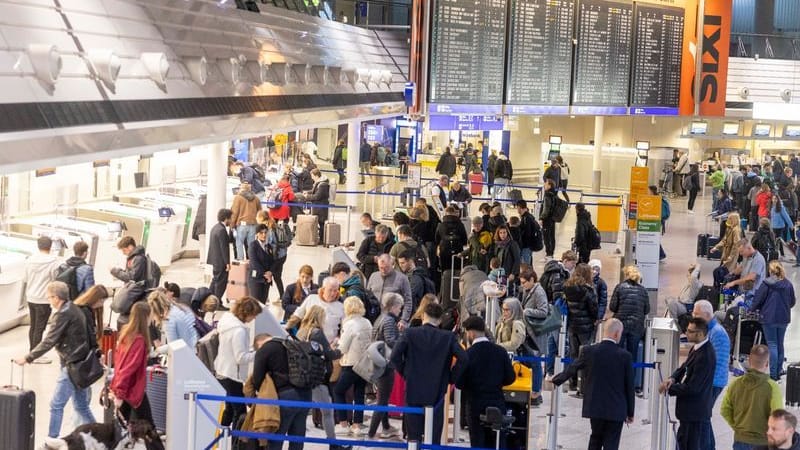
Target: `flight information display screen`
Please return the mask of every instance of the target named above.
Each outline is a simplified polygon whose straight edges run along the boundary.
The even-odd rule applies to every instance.
[[[511,0],[510,24],[506,103],[516,105],[568,105],[570,97],[570,82],[572,71],[572,43],[576,0]]]
[[[637,3],[634,12],[634,51],[632,73],[631,106],[677,107],[679,103],[682,49],[684,26],[684,8],[646,5]]]
[[[506,0],[435,0],[431,42],[429,99],[430,103],[452,104],[502,104],[503,95],[506,11]]]
[[[575,54],[575,71],[573,94],[573,105],[627,106],[629,94],[629,80],[633,19],[632,3],[609,0],[580,0],[577,15],[577,46]]]

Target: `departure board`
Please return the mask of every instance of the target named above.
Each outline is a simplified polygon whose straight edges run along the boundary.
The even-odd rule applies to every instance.
[[[628,101],[632,30],[632,4],[628,2],[621,2],[609,0],[580,0],[577,14],[578,30],[577,46],[575,54],[575,74],[573,92],[573,105],[595,105],[600,106],[627,105]]]
[[[435,0],[434,5],[434,15],[432,23],[430,84],[429,89],[431,103],[453,104],[502,104],[503,95],[506,11],[506,0]]]
[[[635,18],[634,27],[635,31],[631,97],[631,106],[677,107],[679,102],[682,49],[684,26],[684,8],[678,8],[637,4],[634,13]]]
[[[572,71],[572,43],[574,28],[575,0],[511,0],[511,6],[506,103],[512,105],[568,105],[570,96],[570,83]]]

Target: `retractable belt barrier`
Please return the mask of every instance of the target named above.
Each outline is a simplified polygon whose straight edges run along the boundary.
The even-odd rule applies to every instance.
[[[524,362],[522,363],[529,362],[535,363],[550,362],[555,361],[556,357],[552,355],[548,356],[517,356],[513,357],[513,361]],[[632,363],[633,368],[641,368],[654,369],[657,365],[654,363],[646,363]],[[564,357],[565,358],[559,358],[560,361],[565,364],[569,364],[573,362],[573,359]]]

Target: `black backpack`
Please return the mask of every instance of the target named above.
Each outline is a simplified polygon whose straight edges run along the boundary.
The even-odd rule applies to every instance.
[[[74,301],[79,294],[77,283],[77,269],[87,263],[85,263],[75,266],[65,263],[59,266],[55,280],[63,282],[68,286],[69,290],[70,300]]]
[[[592,250],[601,249],[601,236],[599,231],[593,224],[589,224],[588,236],[588,240],[589,248]]]
[[[552,207],[552,211],[551,218],[554,222],[560,223],[564,218],[568,209],[569,204],[564,200],[558,197],[554,197],[554,202]]]
[[[418,244],[414,249],[415,254],[414,255],[415,265],[418,267],[429,268],[429,264],[427,254],[422,244],[418,243]],[[405,242],[401,241],[400,243],[403,248],[401,254],[411,249],[411,245]]]
[[[262,183],[262,184],[266,182],[266,179],[264,169],[260,166],[256,164],[251,164],[253,165],[248,166],[253,169],[255,176],[256,179]]]
[[[543,242],[543,235],[541,227],[536,219],[531,215],[527,214],[523,216],[523,225],[528,228],[530,238],[530,242],[524,242],[523,244],[528,248],[535,252],[541,251],[544,247]]]
[[[359,285],[355,285],[350,288],[346,295],[350,296],[351,295],[361,298],[365,311],[364,317],[368,319],[372,324],[381,314],[381,307],[380,300],[370,291]]]
[[[294,338],[288,338],[281,341],[286,350],[289,369],[288,372],[288,380],[291,385],[299,389],[311,389],[326,382],[326,363],[322,347],[316,341],[301,341]]]
[[[158,264],[148,255],[146,255],[146,276],[145,280],[147,289],[153,289],[159,287],[162,273],[160,268]]]

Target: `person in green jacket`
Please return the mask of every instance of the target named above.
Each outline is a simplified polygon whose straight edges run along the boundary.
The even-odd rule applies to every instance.
[[[771,412],[783,407],[782,395],[778,384],[769,378],[769,349],[764,345],[754,345],[749,356],[749,368],[744,375],[734,380],[728,387],[721,406],[721,414],[734,431],[734,448],[737,448],[737,444],[755,446],[767,446],[767,423]]]
[[[717,210],[718,192],[724,188],[725,173],[722,169],[721,165],[717,165],[713,170],[709,178],[712,186],[712,211]]]

